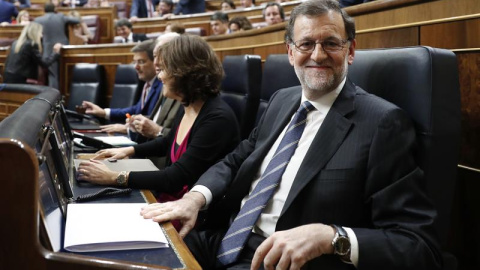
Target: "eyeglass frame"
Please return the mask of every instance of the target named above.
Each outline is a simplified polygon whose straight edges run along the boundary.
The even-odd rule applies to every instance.
[[[138,64],[139,66],[143,66],[148,63],[149,59],[148,60],[140,59],[138,60],[133,60],[131,63],[131,65],[136,66]]]
[[[336,50],[325,49],[324,43],[327,42],[332,41],[332,39],[328,39],[321,41],[315,41],[306,39],[294,41],[291,41],[291,42],[297,51],[301,53],[313,53],[313,51],[315,51],[317,44],[320,44],[322,49],[325,53],[336,53],[344,49],[345,48],[345,44],[351,40],[347,38],[348,39],[343,40],[339,40],[341,43],[340,48]],[[302,41],[310,41],[314,43],[313,48],[310,50],[302,50],[298,48],[300,47],[295,44]]]

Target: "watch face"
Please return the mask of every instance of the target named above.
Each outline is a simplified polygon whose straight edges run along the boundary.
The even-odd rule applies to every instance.
[[[340,236],[341,237],[338,237],[335,243],[335,253],[342,256],[347,255],[350,250],[350,242],[348,238]]]

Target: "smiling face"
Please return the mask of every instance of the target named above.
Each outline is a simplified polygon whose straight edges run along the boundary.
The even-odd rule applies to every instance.
[[[130,36],[131,31],[132,30],[128,27],[124,25],[116,28],[117,34],[119,36],[123,37],[124,39],[128,38],[129,34]]]
[[[228,23],[223,23],[222,21],[218,20],[213,20],[215,21],[210,21],[210,23],[213,35],[218,35],[227,34],[228,27]]]
[[[312,53],[300,52],[296,49],[294,44],[287,44],[289,60],[294,67],[296,73],[302,85],[302,88],[307,98],[315,99],[334,90],[346,76],[348,65],[353,63],[355,43],[355,39],[347,42],[342,50],[326,53],[318,43]],[[330,39],[346,40],[347,37],[342,16],[338,13],[331,11],[323,15],[315,17],[298,16],[295,22],[293,30],[293,41],[308,40],[318,42]]]
[[[158,12],[162,15],[170,13],[172,13],[171,7],[167,4],[164,2],[160,2],[159,6],[158,7]]]

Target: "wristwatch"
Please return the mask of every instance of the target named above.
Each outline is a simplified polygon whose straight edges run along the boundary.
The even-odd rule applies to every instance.
[[[343,227],[335,225],[331,225],[335,231],[335,233],[334,237],[332,241],[332,245],[334,250],[334,254],[340,256],[343,261],[350,261],[350,257],[351,245],[350,240],[347,233],[343,228]]]
[[[121,171],[117,177],[116,179],[116,183],[120,186],[124,187],[127,186],[127,171]]]

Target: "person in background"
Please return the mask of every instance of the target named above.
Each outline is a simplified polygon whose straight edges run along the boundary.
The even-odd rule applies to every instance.
[[[242,8],[246,8],[255,7],[255,1],[253,0],[240,0],[240,3]]]
[[[18,39],[12,45],[8,56],[5,63],[4,80],[5,83],[31,83],[35,84],[38,78],[38,66],[47,67],[57,60],[59,57],[62,44],[58,43],[54,45],[51,53],[47,58],[42,57],[42,45],[41,40],[43,27],[39,23],[32,22],[27,25],[25,25]]]
[[[216,11],[210,18],[210,24],[212,32],[212,35],[222,35],[227,34],[229,33],[228,22],[229,24],[229,19],[227,14],[219,11]]]
[[[280,4],[273,2],[271,2],[266,4],[262,12],[264,19],[268,26],[271,25],[279,23],[284,22],[285,18],[285,16],[283,8]]]
[[[236,16],[229,21],[229,25],[228,26],[231,34],[232,33],[239,31],[243,31],[253,29],[252,25],[246,16]]]
[[[27,10],[21,10],[18,14],[18,15],[16,19],[16,24],[21,25],[26,25],[30,23],[30,18],[29,14]]]
[[[158,12],[158,16],[166,18],[173,14],[174,8],[174,4],[172,0],[160,0],[157,11]]]
[[[223,0],[221,4],[221,11],[234,10],[236,9],[235,3],[231,0]]]
[[[341,7],[347,7],[355,5],[370,2],[375,0],[338,0]]]
[[[179,0],[176,4],[176,6],[174,12],[175,15],[181,15],[179,14],[185,15],[192,14],[201,13],[205,12],[205,0]]]
[[[79,19],[68,16],[66,16],[62,13],[56,13],[56,7],[51,3],[46,3],[44,9],[46,13],[42,16],[35,18],[35,22],[42,24],[43,28],[43,58],[50,56],[52,52],[53,45],[57,43],[68,45],[69,41],[66,32],[67,24],[76,24],[80,23]],[[48,79],[49,86],[59,90],[59,84],[58,86],[59,79],[58,75],[59,73],[58,60],[48,67],[49,72]]]
[[[88,0],[87,4],[84,5],[84,7],[94,8],[103,7],[109,7],[111,4],[110,5],[109,0]]]
[[[134,22],[138,20],[138,18],[149,18],[154,17],[158,15],[156,9],[154,8],[158,5],[159,1],[160,0],[132,0],[132,3],[130,13],[130,22]]]
[[[309,0],[301,3],[293,9],[285,34],[288,56],[301,85],[279,90],[272,97],[258,125],[238,147],[200,177],[191,191],[175,202],[149,204],[141,212],[144,218],[152,218],[155,223],[178,218],[184,224],[179,233],[203,269],[336,269],[379,269],[428,270],[441,269],[442,259],[434,226],[437,214],[425,190],[424,175],[415,158],[417,139],[415,128],[405,112],[393,104],[363,90],[348,79],[348,66],[354,62],[356,41],[354,20],[341,8],[336,0]],[[193,231],[200,209],[208,209],[203,224]]]
[[[11,3],[6,0],[0,0],[0,24],[9,24],[12,22],[12,18],[14,18],[18,15],[18,11],[16,7]]]
[[[82,106],[86,109],[85,113],[106,119],[113,123],[122,123],[120,124],[113,124],[101,126],[102,132],[109,132],[127,133],[127,128],[125,124],[126,120],[126,114],[134,115],[141,114],[150,116],[160,96],[162,89],[162,82],[157,79],[154,63],[153,52],[155,45],[155,41],[151,40],[146,40],[134,46],[131,51],[134,54],[133,58],[133,62],[138,75],[139,80],[143,82],[138,85],[139,88],[143,88],[140,100],[133,106],[125,108],[106,108],[104,109],[91,102],[85,101],[82,102]]]
[[[78,24],[74,24],[73,27],[73,31],[74,35],[83,41],[83,44],[89,44],[87,43],[95,37],[93,35],[88,28],[87,24],[83,21],[81,16],[79,12],[75,10],[71,10],[68,14],[72,17],[76,18],[81,22]]]
[[[14,4],[17,8],[27,8],[31,7],[31,3],[30,0],[11,0],[10,2]]]
[[[87,4],[88,0],[63,0],[62,2],[61,0],[61,5],[65,7],[71,7],[73,8],[78,7],[82,7]]]
[[[131,22],[127,19],[119,19],[115,24],[116,33],[119,38],[115,38],[115,42],[124,43],[134,43],[143,41],[148,39],[146,35],[141,33],[133,33],[132,30],[133,27]]]
[[[220,84],[224,75],[222,65],[212,48],[200,37],[192,35],[181,35],[160,47],[157,53],[157,59],[161,70],[158,76],[164,83],[163,96],[176,100],[183,105],[183,113],[178,114],[172,129],[167,137],[159,137],[151,141],[131,147],[117,148],[101,150],[95,158],[109,158],[120,159],[132,156],[140,157],[151,155],[166,156],[166,165],[163,170],[155,171],[131,172],[126,171],[118,172],[112,171],[99,161],[93,160],[82,162],[77,169],[78,179],[101,185],[118,186],[157,191],[157,200],[165,202],[178,199],[187,191],[208,168],[220,160],[227,153],[236,147],[240,137],[239,128],[235,115],[229,105],[225,103],[219,95],[220,91]],[[174,225],[179,231],[181,224],[174,221]]]
[[[185,32],[185,26],[182,24],[178,22],[173,22],[175,23],[169,23],[167,24],[164,32],[167,33],[172,33],[172,32],[180,34],[184,34]]]

